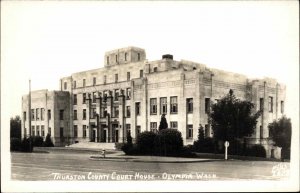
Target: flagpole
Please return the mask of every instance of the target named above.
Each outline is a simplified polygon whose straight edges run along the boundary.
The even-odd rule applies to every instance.
[[[29,122],[29,137],[31,137],[31,132],[32,134],[31,127],[31,81],[29,78],[29,93],[28,97],[29,95],[28,100],[28,108]]]

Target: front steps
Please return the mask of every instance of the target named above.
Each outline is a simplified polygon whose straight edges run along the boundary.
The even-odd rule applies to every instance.
[[[81,143],[77,143],[69,145],[68,147],[73,148],[91,149],[95,149],[102,150],[102,149],[109,150],[113,150],[117,149],[115,147],[115,143],[105,143],[89,142],[79,142]]]

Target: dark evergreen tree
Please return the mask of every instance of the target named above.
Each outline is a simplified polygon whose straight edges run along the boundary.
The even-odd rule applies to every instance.
[[[164,130],[162,129],[167,129],[168,128],[168,124],[166,118],[165,119],[165,114],[162,114],[160,123],[159,127],[159,131]]]
[[[51,137],[49,133],[48,133],[45,140],[44,145],[46,147],[54,147],[54,145],[51,139]]]
[[[10,138],[16,138],[21,139],[21,121],[20,116],[15,116],[13,119],[13,116],[10,120]]]

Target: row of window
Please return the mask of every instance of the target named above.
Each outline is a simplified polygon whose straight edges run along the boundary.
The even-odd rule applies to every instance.
[[[273,111],[273,97],[269,96],[268,99],[268,110],[271,114]],[[264,98],[260,98],[260,102],[259,107],[260,107],[260,111],[263,111],[264,107]],[[284,101],[280,101],[280,106],[282,115],[284,112]]]
[[[114,81],[116,84],[119,80],[119,78],[118,74],[115,74],[114,77]],[[131,73],[129,72],[127,72],[127,81],[130,81],[131,79]],[[107,82],[107,77],[105,74],[103,77],[103,84],[106,84]],[[93,84],[91,85],[95,86],[97,83],[97,78],[95,77],[93,77]],[[74,79],[73,84],[73,89],[77,88],[77,84],[75,83],[77,83]],[[86,87],[86,79],[83,79],[82,84],[83,87]],[[143,72],[144,74],[143,70],[140,70],[140,76],[138,77],[142,78],[143,76]],[[67,90],[67,82],[64,82],[64,90]]]
[[[177,96],[174,96],[170,97],[170,112],[171,114],[175,114],[178,113],[178,100]],[[167,114],[167,97],[161,97],[160,100],[160,114]],[[150,98],[150,114],[157,114],[157,98]],[[193,113],[193,98],[187,98],[186,101],[187,113]],[[205,98],[205,112],[208,113],[210,108],[210,98]]]
[[[32,122],[34,120],[39,120],[43,121],[45,118],[45,109],[43,108],[38,108],[34,109],[31,109],[31,118]],[[23,120],[26,121],[27,116],[25,110],[23,113]],[[48,110],[48,114],[47,115],[49,121],[51,118],[51,110]]]
[[[39,126],[39,125],[35,126],[31,126],[32,130],[31,133],[32,131],[32,136],[39,136],[44,137],[45,135],[45,129],[44,125]],[[48,131],[48,132],[51,136],[51,129],[49,126]]]
[[[108,66],[110,64],[109,60],[110,62],[110,59],[108,55],[106,58],[107,61],[106,62]],[[127,57],[128,55],[126,51],[124,54],[124,60],[127,61]],[[119,54],[116,54],[115,57],[115,62],[118,63],[118,59],[119,55],[118,57]],[[140,61],[140,53],[137,53],[137,60]]]
[[[88,93],[82,93],[82,104],[86,104],[87,99],[88,100],[91,100],[92,103],[97,103],[97,101],[95,100],[100,99],[97,97],[100,97],[100,93],[98,92],[94,92],[90,94]],[[113,97],[115,101],[117,101],[120,95],[120,89],[116,89],[115,88]],[[130,100],[131,98],[131,88],[127,88],[126,91],[125,96],[127,100]],[[77,105],[78,103],[77,94],[74,94],[73,97],[73,105]],[[106,100],[105,96],[109,95],[108,94],[108,91],[104,91],[103,93],[104,97],[104,102]]]

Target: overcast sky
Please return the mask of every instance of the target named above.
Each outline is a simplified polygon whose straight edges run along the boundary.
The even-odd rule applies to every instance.
[[[299,34],[298,5],[297,1],[238,2],[232,1],[223,2],[219,1],[211,2],[131,2],[61,1],[34,1],[30,2],[14,1],[3,1],[1,7],[1,51],[2,107],[9,116],[21,115],[21,96],[28,93],[28,79],[32,79],[32,90],[43,89],[58,90],[60,78],[76,72],[103,67],[104,52],[113,49],[129,46],[136,46],[146,49],[147,59],[152,60],[160,59],[162,54],[168,53],[173,54],[175,60],[185,59],[202,63],[208,66],[260,78],[266,76],[274,78],[287,85],[287,113],[298,111],[299,83]]]

